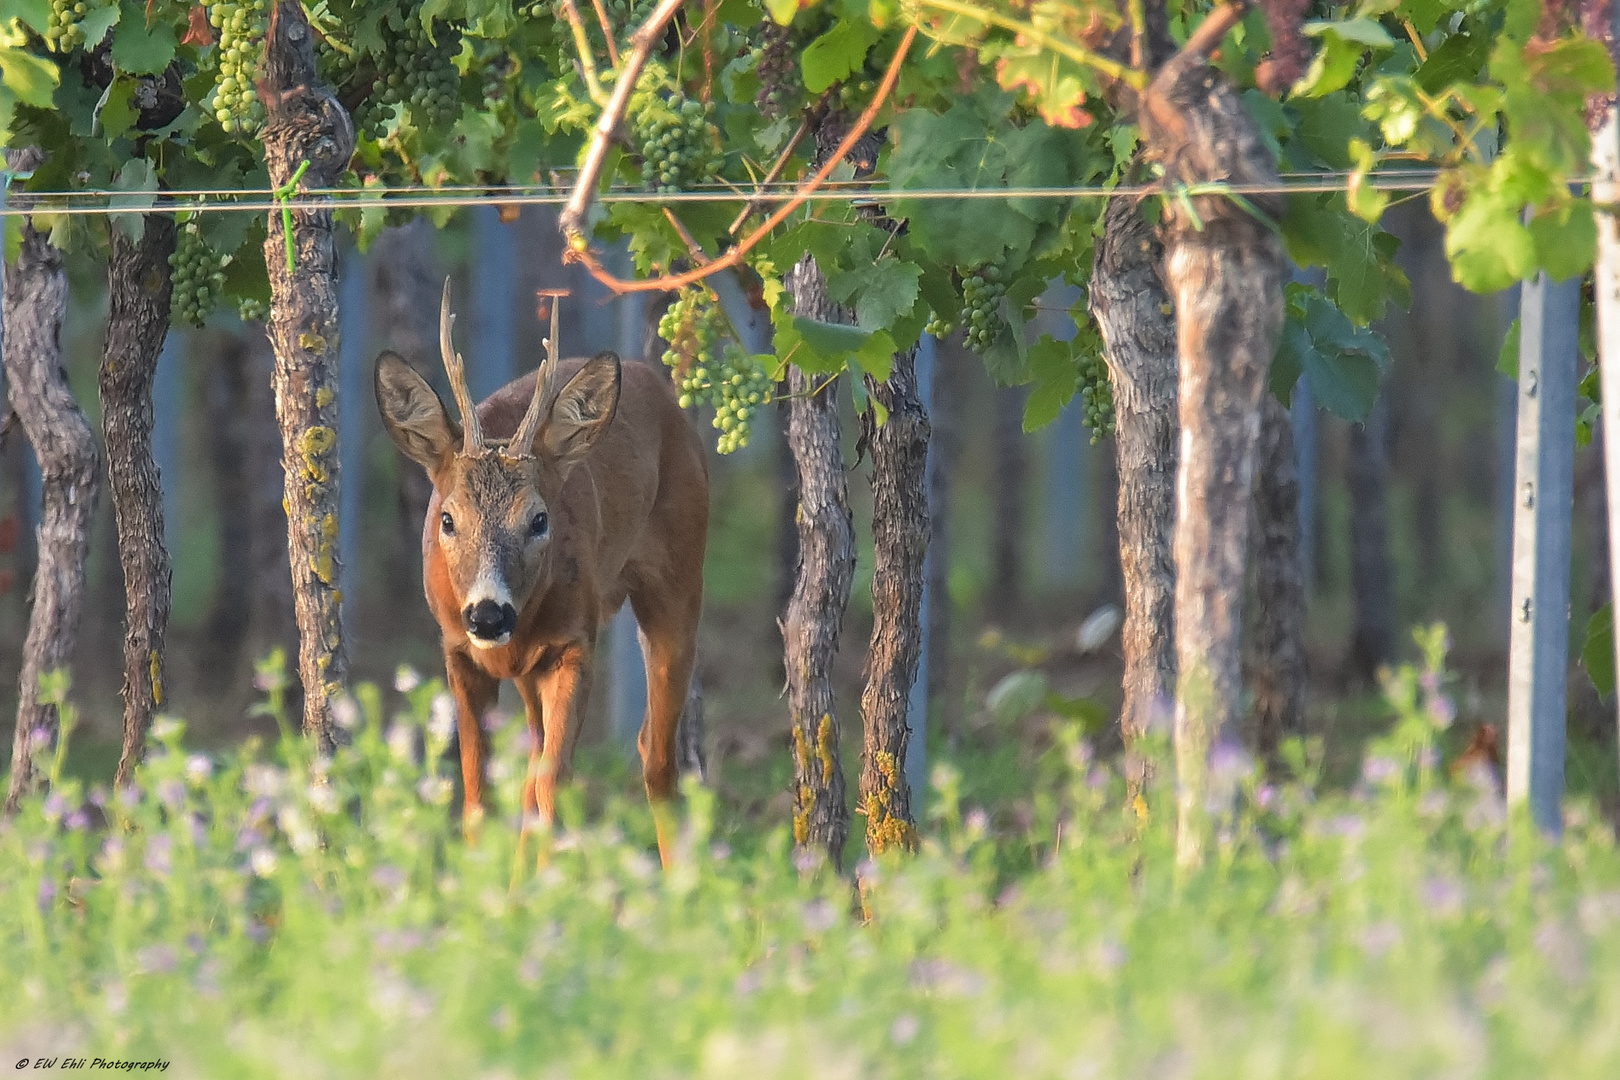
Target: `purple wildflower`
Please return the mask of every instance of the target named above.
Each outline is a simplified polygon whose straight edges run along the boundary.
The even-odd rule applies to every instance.
[[[167,835],[160,834],[151,837],[147,843],[144,861],[144,865],[149,872],[159,876],[167,876],[172,870],[172,839]]]

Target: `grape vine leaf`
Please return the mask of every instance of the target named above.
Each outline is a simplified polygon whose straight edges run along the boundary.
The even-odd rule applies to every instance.
[[[886,257],[835,275],[828,280],[829,295],[843,303],[849,303],[853,297],[857,325],[866,330],[874,331],[890,327],[898,317],[913,310],[919,293],[920,267],[904,263],[892,256]]]
[[[1073,398],[1078,390],[1079,370],[1072,344],[1043,334],[1029,349],[1027,355],[1027,370],[1034,383],[1027,398],[1022,424],[1025,433],[1032,432],[1054,421]]]
[[[1606,696],[1616,689],[1616,661],[1614,631],[1613,606],[1612,601],[1594,612],[1588,622],[1582,650],[1582,662],[1594,687],[1600,695]]]
[[[1269,377],[1271,391],[1285,406],[1290,404],[1292,393],[1301,375],[1308,377],[1314,398],[1336,416],[1356,423],[1364,419],[1376,400],[1382,374],[1391,361],[1386,344],[1375,331],[1354,325],[1331,301],[1309,286],[1294,283],[1288,286],[1287,316]]]
[[[168,21],[158,20],[148,25],[140,4],[125,0],[121,16],[114,31],[111,53],[114,62],[120,71],[135,74],[153,74],[163,71],[174,57],[178,39],[172,25]]]
[[[842,19],[808,46],[800,56],[805,88],[812,94],[818,94],[864,68],[867,53],[882,35],[871,22],[853,19]]]
[[[1318,266],[1326,268],[1330,298],[1355,324],[1366,325],[1381,317],[1390,300],[1405,308],[1410,302],[1410,284],[1393,259],[1400,242],[1392,235],[1350,213],[1344,195],[1293,194],[1289,197],[1282,227],[1286,247],[1292,259],[1301,267]]]

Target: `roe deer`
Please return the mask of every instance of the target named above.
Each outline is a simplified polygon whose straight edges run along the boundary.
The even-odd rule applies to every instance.
[[[396,354],[384,351],[375,362],[375,391],[384,423],[397,448],[426,469],[434,487],[423,528],[423,575],[428,604],[441,629],[448,682],[456,703],[465,794],[464,826],[471,837],[482,819],[487,738],[481,720],[495,702],[500,679],[514,680],[524,702],[531,739],[531,760],[522,791],[524,821],[551,825],[557,785],[566,779],[588,696],[596,632],[628,598],[640,628],[648,691],[647,711],[638,741],[663,862],[671,856],[667,804],[676,792],[675,738],[694,662],[708,515],[708,476],[702,445],[662,374],[644,363],[623,364],[612,352],[559,362],[557,300],[552,301],[551,332],[539,370],[510,383],[473,409],[461,356],[453,350],[448,279],[440,317],[440,349],[462,422],[458,426],[427,382]]]

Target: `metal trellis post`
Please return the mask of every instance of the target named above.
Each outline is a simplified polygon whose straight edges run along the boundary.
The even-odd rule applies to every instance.
[[[1564,773],[1566,689],[1575,404],[1580,293],[1579,279],[1554,284],[1543,274],[1522,286],[1509,673],[1507,796],[1510,803],[1528,802],[1535,824],[1552,833],[1560,831]]]
[[[471,261],[470,288],[472,362],[469,387],[475,399],[481,401],[516,377],[517,258],[515,234],[512,227],[501,222],[497,207],[479,206],[474,213],[474,248]]]
[[[933,560],[946,557],[930,537],[924,560],[923,586],[918,615],[920,626],[918,662],[907,705],[907,723],[909,734],[903,772],[910,792],[913,817],[921,817],[926,803],[928,787],[927,749],[930,624],[930,605],[937,599],[930,596],[929,582]],[[915,358],[915,373],[919,396],[926,414],[931,418],[933,414],[932,390],[937,359],[935,338],[925,333],[920,339]],[[936,457],[930,445],[925,462],[925,491],[932,492]],[[929,518],[932,522],[934,507],[930,505]]]
[[[1610,583],[1620,582],[1620,528],[1615,520],[1620,503],[1620,221],[1614,213],[1598,214],[1598,254],[1595,269],[1595,292],[1602,388],[1601,421],[1609,526]],[[1593,202],[1600,206],[1613,206],[1620,201],[1620,109],[1611,104],[1593,141],[1593,162],[1595,178],[1592,188]],[[1611,31],[1620,31],[1620,7],[1613,7]],[[1616,650],[1620,659],[1620,634],[1615,634]]]
[[[371,406],[367,385],[369,373],[369,330],[370,258],[351,248],[345,257],[339,288],[340,339],[339,344],[339,533],[338,542],[340,591],[348,602],[341,607],[347,618],[352,618],[353,600],[357,593],[366,423]]]

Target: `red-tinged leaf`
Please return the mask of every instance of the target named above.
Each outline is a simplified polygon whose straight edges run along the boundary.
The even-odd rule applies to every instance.
[[[213,45],[216,41],[210,26],[206,8],[200,4],[193,4],[190,9],[188,30],[179,43],[183,45],[195,45],[202,47]]]
[[[1053,127],[1078,128],[1089,126],[1094,118],[1080,107],[1087,98],[1077,64],[1043,50],[1016,55],[1003,55],[996,62],[997,83],[1005,90],[1025,92],[1032,99],[1042,119]]]

